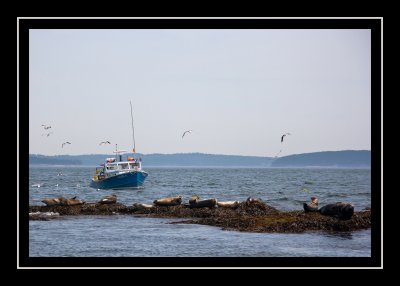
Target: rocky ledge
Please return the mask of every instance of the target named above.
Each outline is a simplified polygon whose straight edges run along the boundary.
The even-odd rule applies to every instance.
[[[135,204],[129,207],[119,203],[106,204],[96,203],[86,203],[79,205],[29,206],[29,213],[58,213],[60,217],[68,215],[100,215],[131,214],[149,217],[166,218],[173,218],[186,219],[171,223],[177,223],[198,224],[216,226],[226,230],[233,230],[253,232],[260,232],[271,233],[275,232],[296,233],[307,231],[349,231],[361,229],[366,229],[371,227],[371,210],[368,209],[354,213],[350,219],[344,220],[338,218],[334,216],[326,216],[318,212],[288,211],[280,211],[266,204],[260,200],[255,199],[237,203],[234,208],[216,207],[192,208],[188,205],[181,204],[169,206]]]

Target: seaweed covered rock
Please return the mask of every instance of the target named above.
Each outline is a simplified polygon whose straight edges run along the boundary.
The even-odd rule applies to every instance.
[[[361,229],[368,229],[371,225],[371,218],[370,211],[366,211],[355,213],[351,219],[347,220],[338,220],[337,218],[329,216],[324,216],[317,212],[306,214],[300,211],[293,211],[289,212],[281,212],[274,214],[262,216],[253,216],[249,215],[226,217],[210,217],[192,220],[187,223],[217,226],[227,230],[232,230],[267,233],[299,233],[307,231],[351,231]]]
[[[241,215],[247,215],[260,216],[274,214],[278,213],[279,211],[273,207],[270,206],[264,203],[261,199],[257,199],[249,197],[245,202],[241,202],[237,208],[236,207],[236,212]]]
[[[107,215],[119,213],[128,213],[128,207],[122,204],[117,203],[113,204],[86,203],[82,205],[64,206],[60,205],[52,206],[29,206],[29,212],[56,212],[60,214],[60,216],[67,215]]]
[[[188,219],[179,223],[193,223],[217,226],[223,229],[256,232],[285,232],[289,233],[309,231],[351,231],[371,227],[371,212],[368,208],[359,212],[354,212],[354,208],[351,204],[339,203],[326,205],[316,212],[292,211],[280,211],[266,204],[260,199],[250,198],[242,202],[230,202],[226,205],[236,205],[236,208],[223,206],[215,207],[216,200],[211,201],[210,207],[193,208],[189,206],[202,202],[198,196],[192,200],[192,204],[181,205],[181,197],[164,198],[156,201],[154,205],[136,203],[129,207],[119,203],[87,203],[79,205],[59,205],[60,199],[49,199],[49,204],[45,206],[29,206],[30,219],[48,220],[47,215],[39,215],[43,213],[57,213],[61,216],[66,215],[98,215],[131,214],[153,217],[184,218]]]

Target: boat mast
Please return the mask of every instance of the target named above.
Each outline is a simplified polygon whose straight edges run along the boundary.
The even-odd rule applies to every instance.
[[[116,143],[116,151],[115,152],[118,157],[119,155],[119,160],[121,163],[122,159],[122,154],[121,156],[118,150],[117,145]]]
[[[131,101],[130,100],[131,115],[132,132],[133,138],[133,153],[137,152],[134,150],[136,150],[135,145],[134,129],[133,120],[132,105]]]

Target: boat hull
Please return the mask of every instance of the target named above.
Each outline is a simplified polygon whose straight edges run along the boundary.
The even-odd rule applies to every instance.
[[[120,174],[101,180],[92,180],[89,187],[100,189],[120,189],[141,188],[145,180],[148,175],[145,171],[138,171],[136,172],[132,172]]]

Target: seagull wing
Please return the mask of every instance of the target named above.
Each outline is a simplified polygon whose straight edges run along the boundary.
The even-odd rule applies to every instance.
[[[62,143],[62,149],[64,145],[67,144],[72,144],[69,142],[66,142]]]
[[[182,136],[182,139],[184,137],[186,133],[191,133],[192,131],[193,130],[188,130],[184,132]]]

